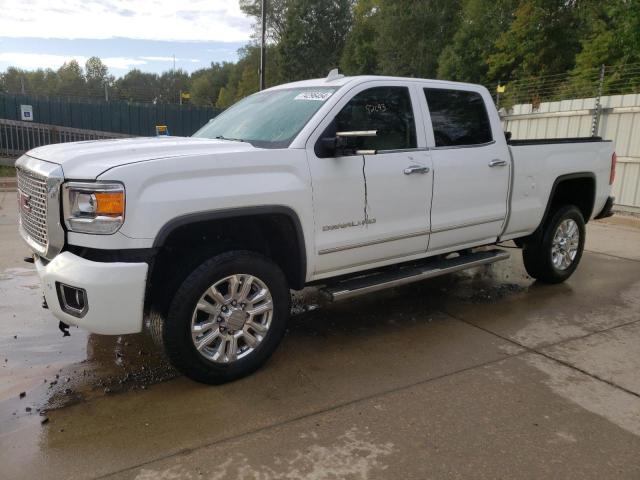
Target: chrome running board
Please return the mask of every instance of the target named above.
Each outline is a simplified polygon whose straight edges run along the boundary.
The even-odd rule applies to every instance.
[[[508,259],[510,255],[507,251],[496,249],[485,251],[480,251],[461,255],[448,259],[427,260],[419,266],[412,265],[399,268],[395,270],[379,272],[347,279],[327,286],[322,290],[329,295],[331,301],[338,301],[381,290],[400,286],[470,268],[489,264]]]

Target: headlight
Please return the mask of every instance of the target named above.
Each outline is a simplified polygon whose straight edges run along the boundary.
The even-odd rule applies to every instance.
[[[70,231],[81,233],[102,234],[113,234],[118,230],[124,221],[125,205],[125,195],[124,186],[119,183],[106,183],[98,182],[94,183],[66,182],[63,187],[63,208],[65,224]]]

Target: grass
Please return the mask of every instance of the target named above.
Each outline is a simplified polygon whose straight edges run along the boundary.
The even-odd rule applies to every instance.
[[[16,172],[14,167],[0,165],[0,177],[12,177],[16,175]]]

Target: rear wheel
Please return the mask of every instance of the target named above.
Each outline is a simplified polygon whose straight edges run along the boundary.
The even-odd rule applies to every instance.
[[[235,251],[216,256],[205,262],[187,277],[176,293],[170,307],[163,332],[165,350],[173,365],[191,379],[204,383],[217,384],[237,379],[254,371],[267,360],[279,343],[284,333],[290,307],[290,295],[285,277],[279,267],[269,259],[253,252]]]
[[[542,234],[537,241],[528,241],[523,247],[523,257],[525,268],[530,276],[546,283],[561,283],[570,277],[577,267],[581,259],[584,247],[585,235],[585,223],[581,212],[576,206],[568,205],[557,209],[545,224]]]

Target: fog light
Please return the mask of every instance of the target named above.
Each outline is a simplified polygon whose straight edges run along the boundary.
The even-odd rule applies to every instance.
[[[84,289],[70,286],[56,281],[56,287],[59,301],[61,308],[64,312],[76,317],[81,318],[85,316],[88,310],[88,301],[86,292]]]

